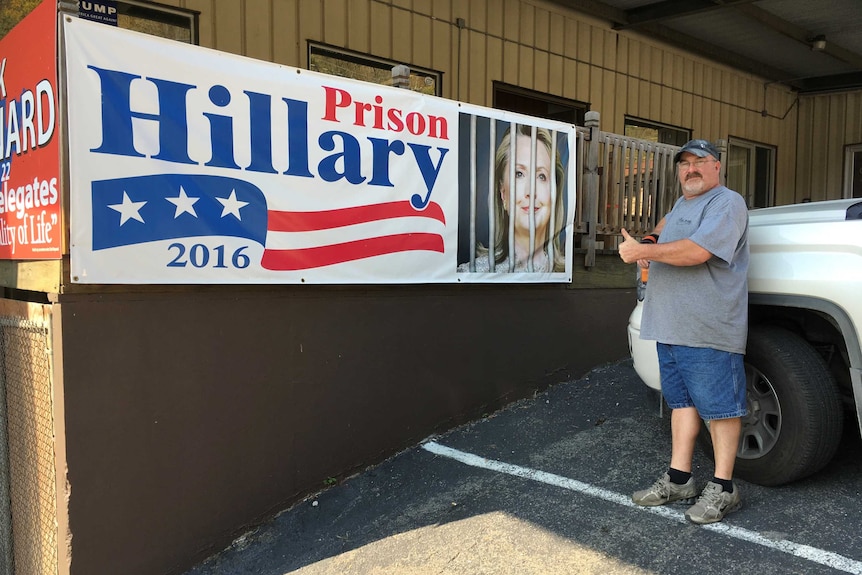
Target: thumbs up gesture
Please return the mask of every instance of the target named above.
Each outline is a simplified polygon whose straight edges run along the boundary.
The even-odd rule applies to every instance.
[[[621,233],[624,239],[618,248],[621,259],[626,263],[632,263],[638,261],[639,259],[643,259],[642,244],[628,233],[626,229],[621,229]]]

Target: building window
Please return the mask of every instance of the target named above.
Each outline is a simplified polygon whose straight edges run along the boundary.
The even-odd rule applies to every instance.
[[[845,157],[844,162],[845,166],[844,193],[844,198],[862,198],[862,143],[858,144],[850,145],[845,148]]]
[[[141,0],[116,0],[118,27],[192,44],[198,44],[197,25],[197,12],[175,8]],[[5,2],[0,5],[0,38],[4,37],[14,26],[44,0],[19,0],[15,2]]]
[[[546,118],[580,126],[584,126],[584,116],[589,106],[585,103],[559,97],[498,82],[493,83],[493,107],[497,109],[506,110],[536,117]]]
[[[774,199],[775,147],[733,138],[728,142],[727,156],[723,161],[727,187],[736,191],[745,197],[749,208],[760,208],[774,205]]]
[[[198,44],[197,23],[197,12],[175,8],[139,0],[117,0],[117,23],[118,27],[191,44]]]
[[[393,68],[402,63],[372,57],[368,55],[352,52],[344,49],[313,43],[309,43],[308,61],[310,70],[336,76],[345,77],[378,84],[390,86],[395,86]],[[442,95],[441,73],[436,71],[409,65],[409,89],[418,92],[438,96]]]
[[[691,139],[691,130],[667,125],[631,117],[626,117],[624,123],[624,132],[625,136],[648,141],[675,146],[681,146]]]

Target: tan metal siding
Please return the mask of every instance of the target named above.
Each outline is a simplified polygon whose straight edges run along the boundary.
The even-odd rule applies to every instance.
[[[319,8],[308,11],[314,15],[314,26],[319,27],[323,34],[322,38],[324,42],[337,46],[348,47],[349,28],[348,19],[350,7],[346,0],[318,0],[317,4]],[[363,20],[357,19],[355,24],[356,28],[367,28]],[[367,49],[363,46],[362,50]]]
[[[443,0],[435,0],[433,12],[434,18],[431,25],[432,31],[430,51],[431,67],[437,70],[453,70],[452,62],[456,59],[455,49],[458,30],[450,25],[450,15],[447,2]],[[451,96],[452,73],[443,76],[443,93]],[[440,8],[445,5],[446,9]]]
[[[464,78],[467,82],[466,89],[461,91],[462,96],[468,101],[474,102],[479,101],[485,101],[487,97],[484,79],[485,79],[486,58],[485,41],[486,36],[472,31],[468,31],[467,35],[469,50],[469,54],[462,56],[462,65],[466,63],[465,69],[468,72]]]
[[[370,5],[366,2],[347,2],[346,7],[347,15],[345,24],[346,28],[347,43],[345,47],[360,52],[368,52],[372,30],[370,23]],[[301,37],[297,30],[297,43]],[[352,23],[348,27],[347,22]]]
[[[820,95],[801,98],[799,105],[798,146],[798,159],[796,170],[799,183],[795,199],[799,200],[806,197],[816,200],[840,198],[843,194],[844,154],[845,145],[862,143],[862,90],[849,93]]]
[[[489,76],[503,79],[504,44],[500,37],[494,36],[489,36],[486,44],[487,48],[486,57],[486,72]],[[491,99],[493,103],[493,95]],[[502,21],[500,25],[502,28]]]
[[[431,55],[433,50],[432,41],[432,21],[426,17],[420,17],[414,16],[412,19],[412,33],[410,37],[412,52],[410,61],[416,65],[428,68],[432,67],[431,60]]]
[[[307,68],[307,41],[317,41],[400,62],[435,69],[443,73],[443,96],[486,106],[492,105],[494,80],[589,103],[591,109],[602,113],[602,130],[622,133],[626,115],[690,129],[695,136],[714,140],[735,137],[777,147],[776,203],[785,203],[807,197],[822,199],[841,197],[843,145],[862,142],[862,93],[797,98],[789,89],[665,46],[652,38],[629,31],[615,32],[608,23],[542,0],[284,0],[162,0],[166,4],[200,12],[200,45],[302,68]],[[464,19],[464,28],[457,27],[458,18]]]
[[[244,53],[253,58],[269,61],[273,61],[272,39],[274,24],[272,16],[273,5],[269,0],[245,0],[244,4],[243,17],[245,21],[245,27],[248,32],[246,36]]]
[[[548,92],[553,94],[562,95],[564,92],[565,76],[564,78],[565,60],[563,55],[565,48],[565,38],[566,24],[565,19],[561,18],[550,17],[549,26],[549,47],[550,53],[548,67]]]
[[[848,95],[847,96],[847,116],[845,136],[844,139],[846,144],[855,144],[862,143],[862,90]]]
[[[298,19],[298,2],[294,0],[281,0],[273,3],[272,13],[274,34],[273,39],[273,61],[280,64],[296,66],[300,59],[300,50],[299,31],[297,23]]]
[[[213,23],[214,33],[217,49],[231,53],[244,54],[246,46],[245,40],[251,35],[251,31],[247,29],[247,23],[243,13],[244,2],[231,2],[217,1],[213,3],[216,10]],[[255,15],[255,19],[264,18],[263,14]]]

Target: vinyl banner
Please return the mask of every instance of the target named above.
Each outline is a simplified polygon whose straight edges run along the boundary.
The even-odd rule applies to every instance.
[[[0,40],[0,180],[2,187],[0,198],[0,259],[59,259],[62,255],[63,229],[60,216],[61,208],[58,180],[60,165],[56,88],[56,1],[45,0]]]
[[[265,283],[364,284],[488,282],[570,282],[574,207],[574,126],[467,105],[406,90],[345,79],[259,61],[67,17],[65,27],[69,111],[70,185],[70,244],[72,281],[81,283],[218,284]],[[491,181],[498,164],[505,168],[505,181]],[[516,169],[509,169],[508,148],[516,147]]]
[[[117,4],[116,0],[104,0],[98,1],[78,0],[78,16],[81,18],[102,23],[108,25],[117,26],[118,22],[118,17]]]

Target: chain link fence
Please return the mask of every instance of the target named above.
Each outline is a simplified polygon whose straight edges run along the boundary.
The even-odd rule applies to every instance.
[[[0,316],[0,421],[0,475],[0,575],[56,575],[58,571],[56,485],[49,329],[47,322]]]

